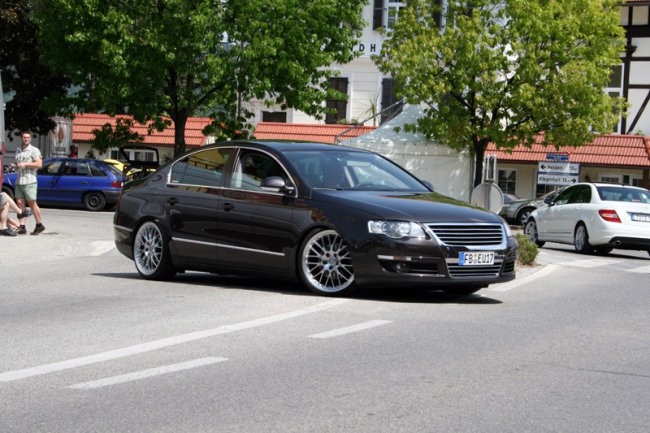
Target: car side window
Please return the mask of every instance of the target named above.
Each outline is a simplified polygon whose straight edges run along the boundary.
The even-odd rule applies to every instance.
[[[226,148],[217,148],[215,149],[209,149],[193,153],[180,160],[175,162],[170,171],[170,183],[175,184],[193,185],[213,187],[219,187],[223,186],[223,174],[224,168],[232,153],[232,149]]]
[[[45,166],[38,170],[38,174],[55,175],[57,174],[61,166],[61,162],[60,160],[56,160]]]
[[[558,195],[555,200],[555,205],[563,205],[569,203],[572,196],[575,190],[575,187],[571,187],[566,189],[559,194]]]
[[[569,200],[569,203],[589,203],[591,200],[591,187],[588,185],[580,185],[573,188],[575,190]]]
[[[250,150],[243,150],[240,154],[235,166],[234,172],[231,181],[231,187],[249,190],[258,191],[262,190],[262,181],[268,177],[277,176],[284,178],[285,182],[289,182],[289,177],[281,166],[272,156],[258,151]]]

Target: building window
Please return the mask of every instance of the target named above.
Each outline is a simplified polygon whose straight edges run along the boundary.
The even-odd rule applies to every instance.
[[[400,9],[407,6],[406,0],[374,0],[373,29],[384,27],[388,29],[392,28],[397,20]]]
[[[600,178],[600,182],[607,183],[621,184],[622,180],[621,176],[617,175],[601,175]]]
[[[396,116],[398,114],[402,112],[403,108],[403,102],[397,98],[394,89],[394,79],[390,78],[385,78],[382,80],[381,109],[380,124],[382,124]]]
[[[272,111],[263,111],[262,114],[262,122],[266,122],[287,123],[287,112],[277,111],[270,112]]]
[[[347,100],[332,100],[326,100],[326,107],[333,112],[326,114],[325,121],[326,124],[336,124],[346,120]],[[343,77],[332,77],[330,80],[330,87],[347,96],[348,92],[348,79]]]
[[[512,169],[499,169],[498,172],[498,185],[504,193],[508,193],[515,194],[516,180],[516,170]]]

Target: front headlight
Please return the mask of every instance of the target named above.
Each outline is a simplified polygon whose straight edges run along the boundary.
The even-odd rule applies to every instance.
[[[415,238],[425,238],[426,234],[420,225],[413,222],[401,221],[368,221],[368,227],[369,233],[378,234],[382,234],[395,239],[398,239],[406,237]]]
[[[513,233],[510,226],[509,225],[505,220],[506,219],[501,218],[502,220],[502,225],[504,226],[506,237],[508,237],[508,238],[513,236]]]

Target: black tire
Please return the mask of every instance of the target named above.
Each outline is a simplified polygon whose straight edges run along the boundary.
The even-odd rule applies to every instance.
[[[168,241],[161,229],[155,222],[149,221],[141,225],[138,229],[135,235],[133,245],[133,256],[137,271],[143,278],[154,280],[166,280],[171,278],[177,273],[172,263],[168,245]]]
[[[11,187],[2,185],[2,192],[4,192],[13,200],[15,200],[15,197],[14,192]]]
[[[517,225],[525,226],[530,214],[535,208],[530,207],[526,207],[524,208],[523,208],[517,213],[515,221]]]
[[[524,232],[530,241],[534,242],[538,247],[542,247],[546,242],[538,240],[538,235],[536,223],[535,219],[529,219],[525,226]]]
[[[307,236],[300,250],[298,258],[299,262],[297,267],[301,281],[314,293],[327,296],[339,296],[351,294],[356,288],[353,268],[348,244],[335,230],[327,229],[316,229]]]
[[[574,247],[576,252],[583,254],[591,254],[595,251],[593,247],[589,242],[589,236],[586,228],[583,223],[579,223],[576,227],[574,234]]]
[[[106,200],[104,196],[101,192],[89,192],[84,195],[83,199],[83,203],[85,208],[90,211],[100,211],[105,209],[106,205]]]

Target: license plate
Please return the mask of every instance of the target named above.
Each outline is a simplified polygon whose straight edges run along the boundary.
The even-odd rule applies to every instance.
[[[459,257],[459,266],[469,266],[490,265],[494,265],[494,252],[460,252]]]
[[[632,213],[631,216],[631,218],[633,221],[650,222],[650,215],[646,214],[642,214]]]

